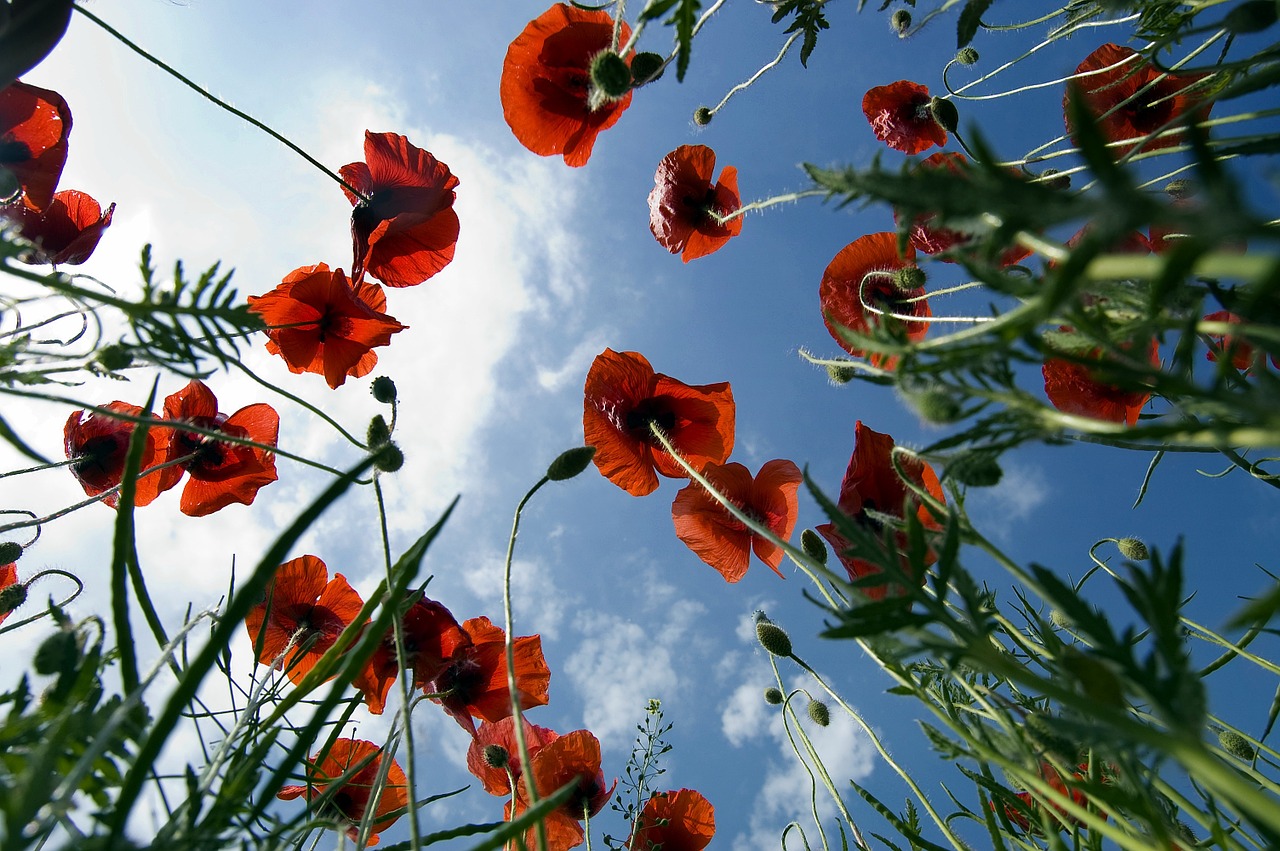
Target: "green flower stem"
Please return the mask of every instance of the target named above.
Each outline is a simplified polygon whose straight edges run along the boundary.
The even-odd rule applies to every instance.
[[[93,22],[126,47],[174,78],[205,99],[277,140],[363,202],[368,203],[369,199],[349,184],[339,175],[331,170],[290,140],[260,121],[227,103],[136,44],[78,3],[72,8]]]
[[[758,71],[745,81],[734,86],[721,100],[717,105],[709,110],[713,116],[726,105],[731,98],[750,87],[766,73],[779,65],[793,44],[804,34],[798,30],[788,38],[775,58],[761,67]]]
[[[804,732],[797,717],[790,706],[790,700],[798,692],[790,692],[783,706],[784,729],[796,759],[808,775],[810,790],[810,811],[824,851],[830,851],[830,845],[817,808],[817,780],[814,770],[821,764],[820,759]],[[839,803],[840,809],[844,809],[843,804],[834,788],[826,771],[820,770],[829,792]],[[805,758],[796,742],[796,736],[793,732],[793,726],[801,738],[809,757],[815,763],[812,767]],[[773,665],[779,686],[782,687],[781,677],[777,675],[776,662],[771,655],[770,660]]]
[[[237,360],[230,362],[239,369],[253,381],[302,407],[325,421],[335,429],[338,433],[355,446],[363,450],[368,448],[364,442],[353,436],[330,416],[313,404],[261,378]],[[303,459],[293,458],[314,466],[320,466],[313,462]],[[360,480],[357,484],[368,484],[370,480]],[[329,469],[321,466],[321,469]]]
[[[1250,652],[1244,649],[1262,629],[1261,625],[1254,627],[1239,643],[1234,643],[1210,629],[1185,617],[1178,619],[1192,631],[1194,636],[1226,648],[1228,652],[1200,672],[1201,676],[1219,668],[1232,658],[1238,656],[1252,662],[1269,673],[1280,676],[1280,665]]]
[[[751,211],[764,209],[776,205],[795,202],[810,197],[825,197],[830,194],[825,189],[812,189],[783,194],[749,203],[730,213],[722,215],[714,210],[707,210],[707,215],[720,225],[725,224]]]
[[[56,605],[57,608],[64,608],[76,599],[83,591],[83,583],[75,575],[63,570],[55,568],[46,568],[28,579],[24,584],[29,588],[39,579],[48,575],[58,575],[70,579],[76,586],[76,590]],[[39,613],[21,620],[7,621],[0,627],[0,635],[46,617],[50,614],[49,608]]]

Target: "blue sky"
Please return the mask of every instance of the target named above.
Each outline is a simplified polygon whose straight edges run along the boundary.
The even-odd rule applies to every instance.
[[[496,93],[505,47],[547,3],[512,0],[472,14],[441,4],[381,3],[359,12],[333,1],[295,7],[125,0],[93,10],[207,88],[267,123],[334,168],[361,158],[364,130],[400,132],[453,168],[462,233],[453,265],[421,287],[390,292],[388,312],[412,328],[379,352],[379,368],[400,386],[404,470],[387,480],[394,547],[403,548],[460,492],[460,507],[427,561],[432,593],[459,617],[500,616],[500,566],[513,506],[560,450],[581,443],[582,382],[592,358],[605,348],[642,351],[658,370],[692,384],[731,381],[737,405],[737,459],[754,470],[771,458],[792,458],[834,494],[852,451],[855,419],[913,446],[939,439],[888,389],[857,383],[836,388],[795,354],[800,347],[835,356],[816,301],[822,270],[840,248],[862,234],[893,228],[888,209],[836,209],[811,200],[749,216],[739,237],[715,255],[684,265],[649,236],[646,199],[658,160],[679,144],[708,144],[738,172],[744,202],[805,187],[799,163],[900,162],[874,139],[858,105],[866,88],[908,77],[940,90],[939,69],[955,43],[948,20],[901,42],[882,16],[838,4],[806,72],[795,54],[701,129],[689,117],[772,57],[783,38],[763,5],[733,4],[700,35],[688,80],[679,86],[672,74],[637,95],[617,126],[602,134],[586,169],[528,154],[506,128]],[[586,725],[604,742],[607,777],[620,776],[647,699],[660,697],[675,724],[666,782],[699,789],[717,806],[717,847],[775,848],[781,827],[807,810],[803,781],[760,694],[772,677],[748,625],[757,607],[790,629],[800,653],[824,670],[938,797],[937,769],[902,699],[882,694],[890,682],[852,645],[819,641],[820,611],[803,599],[803,575],[780,580],[757,561],[740,584],[727,585],[673,537],[669,512],[678,481],[634,499],[590,470],[578,480],[545,488],[525,516],[516,563],[516,633],[540,632],[553,673],[551,704],[528,717],[563,733]],[[335,185],[271,139],[198,98],[76,16],[62,46],[26,80],[62,92],[76,119],[62,185],[118,205],[114,223],[85,271],[129,293],[140,245],[153,241],[161,268],[179,257],[193,270],[222,259],[244,295],[266,293],[294,268],[319,262],[350,268],[349,205]],[[971,516],[1014,556],[1081,576],[1094,540],[1136,534],[1163,548],[1184,535],[1199,593],[1191,609],[1216,625],[1243,595],[1263,589],[1277,524],[1271,490],[1238,474],[1206,481],[1195,468],[1222,469],[1214,459],[1166,458],[1141,509],[1130,511],[1149,458],[1097,447],[1031,447],[1009,456],[1001,486],[969,495]],[[141,554],[152,592],[172,624],[191,600],[198,609],[217,603],[233,562],[249,563],[325,482],[322,476],[281,459],[280,477],[251,508],[233,507],[209,518],[186,518],[165,498],[139,512]],[[21,566],[75,569],[88,587],[79,611],[106,610],[109,511],[94,507],[51,526]],[[354,493],[319,522],[295,553],[315,553],[367,593],[380,576],[371,491]],[[1032,97],[963,109],[1012,157],[1062,131],[1059,87]],[[331,392],[317,375],[293,376],[255,340],[245,360],[263,376],[316,403],[357,433],[379,409],[364,378]],[[427,705],[415,713],[423,796],[469,783],[462,760],[468,739],[451,719]],[[893,802],[907,794],[850,724],[813,733],[836,775],[857,778]],[[356,456],[330,433],[282,403],[281,446],[342,467]],[[5,482],[3,501],[47,512],[77,499],[80,490],[63,470]],[[6,417],[46,454],[58,456],[64,407],[6,401]],[[423,812],[426,829],[500,818],[501,805],[478,788]],[[87,402],[144,401],[152,376],[146,370],[127,385],[91,381],[68,394]],[[259,388],[232,374],[208,379],[226,412],[265,398]],[[1043,75],[1067,75],[1103,36],[1072,39],[1044,60]],[[37,627],[8,635],[0,681],[11,681],[42,635]],[[1233,721],[1258,729],[1270,694],[1232,701]],[[356,736],[380,741],[391,719],[357,712]],[[985,69],[1026,41],[978,40]],[[958,268],[937,264],[930,287],[962,282]],[[934,313],[971,313],[983,300],[934,303]],[[974,569],[1003,593],[1009,579],[975,558]],[[801,528],[823,521],[811,498],[801,494]],[[665,51],[670,30],[653,27],[640,46]],[[619,820],[604,817],[601,831],[623,833]],[[161,395],[185,382],[164,376]],[[1119,600],[1096,580],[1104,604]],[[863,829],[884,827],[864,811]],[[402,823],[383,842],[405,838]]]

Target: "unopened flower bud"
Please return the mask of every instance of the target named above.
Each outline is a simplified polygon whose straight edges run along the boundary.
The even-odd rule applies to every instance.
[[[956,61],[965,66],[971,66],[975,64],[979,61],[979,53],[972,47],[966,46],[957,52],[956,57]]]
[[[789,657],[792,653],[792,643],[787,633],[780,627],[765,620],[757,623],[756,632],[759,643],[771,654],[776,656]]]
[[[994,452],[977,450],[958,455],[946,466],[946,472],[949,477],[962,484],[972,487],[992,487],[999,483],[1002,477],[1002,471]]]
[[[909,11],[905,9],[898,9],[891,14],[890,21],[890,28],[901,37],[905,37],[912,23],[912,17]]]
[[[585,446],[573,448],[562,453],[549,465],[546,475],[550,481],[561,481],[571,479],[583,472],[591,462],[596,452],[595,447]]]
[[[496,768],[505,768],[509,763],[509,754],[506,748],[500,745],[494,744],[489,744],[484,747],[483,752],[483,757],[486,764],[491,767]]]
[[[776,705],[783,703],[784,698],[783,694],[777,687],[769,687],[764,690],[764,698],[767,704]]]
[[[1256,754],[1255,748],[1241,735],[1233,731],[1224,730],[1219,733],[1218,739],[1221,746],[1227,752],[1244,761],[1252,761]]]
[[[76,633],[71,630],[60,629],[45,639],[37,649],[33,662],[36,672],[43,675],[59,674],[71,668],[77,662],[80,648]]]
[[[403,465],[405,459],[402,451],[392,442],[387,442],[377,449],[374,459],[374,465],[379,471],[389,473],[398,471]]]
[[[706,127],[711,121],[714,114],[708,107],[703,106],[696,109],[693,115],[693,120],[696,125]]]
[[[929,103],[929,109],[934,121],[946,131],[953,133],[957,130],[959,118],[957,107],[952,101],[934,96]]]
[[[945,388],[937,386],[928,386],[904,393],[905,399],[925,421],[936,424],[950,424],[959,419],[962,413],[961,401],[956,394]]]
[[[1130,537],[1126,537],[1117,541],[1117,547],[1125,558],[1132,561],[1143,561],[1149,558],[1149,550],[1145,543],[1138,538]]]
[[[590,62],[590,78],[593,85],[610,98],[621,98],[627,94],[632,84],[632,72],[626,61],[613,50],[607,49],[597,54]]]
[[[1271,26],[1276,23],[1278,10],[1275,0],[1250,0],[1230,11],[1223,20],[1223,27],[1234,34],[1258,32]]]
[[[94,359],[106,372],[114,372],[128,367],[132,362],[133,358],[128,348],[121,344],[117,343],[107,345],[97,352]]]
[[[631,63],[631,72],[634,79],[634,85],[638,87],[655,81],[662,76],[665,59],[659,54],[651,52],[641,52],[634,56]]]
[[[1070,617],[1064,612],[1058,609],[1052,609],[1050,613],[1050,622],[1054,625],[1060,628],[1065,629],[1072,627],[1073,623]]]
[[[1184,179],[1177,179],[1169,182],[1164,188],[1164,192],[1174,200],[1185,200],[1194,196],[1195,192],[1195,186],[1190,180]]]
[[[892,274],[893,285],[900,291],[907,292],[915,291],[923,287],[927,279],[926,273],[919,266],[907,266],[896,270]]]
[[[807,707],[807,711],[810,718],[814,723],[821,727],[827,727],[830,723],[830,715],[829,710],[826,704],[815,699],[811,699]]]
[[[827,546],[821,537],[813,529],[805,529],[801,535],[801,548],[807,556],[816,562],[823,565],[827,564],[828,553]]]
[[[397,397],[397,389],[392,379],[386,376],[379,376],[373,380],[371,387],[371,393],[378,402],[385,404],[389,404],[396,401]]]
[[[26,601],[28,594],[26,584],[18,583],[0,589],[0,616],[6,615],[16,609]]]
[[[828,364],[826,368],[828,376],[831,382],[838,385],[846,384],[854,379],[858,373],[857,368],[851,365],[835,364]]]
[[[366,434],[366,444],[371,448],[375,448],[383,445],[389,442],[390,436],[390,429],[384,417],[380,414],[374,416],[370,422]]]
[[[1070,188],[1071,184],[1071,180],[1069,175],[1060,173],[1057,169],[1045,169],[1041,174],[1041,180],[1052,189],[1059,190],[1066,190]]]
[[[22,556],[23,550],[22,545],[12,541],[0,542],[0,565],[6,565],[14,563]]]

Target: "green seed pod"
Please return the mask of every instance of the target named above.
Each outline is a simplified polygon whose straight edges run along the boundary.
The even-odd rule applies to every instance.
[[[956,61],[965,66],[971,66],[975,64],[979,61],[979,53],[972,47],[967,46],[959,50],[956,56]]]
[[[853,380],[857,375],[857,371],[856,367],[837,364],[829,364],[826,368],[829,378],[834,384],[841,385],[845,384]]]
[[[1244,737],[1234,731],[1224,730],[1219,733],[1219,743],[1224,750],[1236,757],[1247,762],[1252,761],[1256,755],[1256,750]]]
[[[374,458],[374,467],[382,472],[390,473],[398,471],[403,466],[404,460],[403,452],[392,442],[388,442],[380,446]]]
[[[829,710],[826,704],[815,699],[811,699],[807,707],[807,711],[810,718],[814,723],[821,727],[827,727],[830,723],[830,715]]]
[[[13,611],[25,602],[28,595],[27,586],[21,582],[0,589],[0,617]]]
[[[371,448],[376,448],[389,442],[390,438],[390,429],[384,417],[380,414],[373,417],[367,429],[366,436],[366,444]]]
[[[593,86],[610,98],[621,98],[627,94],[632,84],[632,72],[626,61],[613,50],[606,49],[597,54],[590,62],[590,76]]]
[[[699,126],[706,127],[711,121],[714,114],[709,108],[704,106],[696,109],[693,115],[694,123]]]
[[[494,768],[505,768],[509,763],[509,754],[505,747],[495,744],[485,745],[483,752],[483,757],[486,764]]]
[[[22,545],[12,541],[0,542],[0,565],[7,565],[17,562],[24,552]]]
[[[775,705],[781,704],[784,699],[783,693],[775,687],[769,687],[764,690],[764,699],[768,704]]]
[[[1121,539],[1117,542],[1117,546],[1123,556],[1132,561],[1143,561],[1149,558],[1149,550],[1145,543],[1139,539],[1134,537],[1126,537]]]
[[[373,380],[371,387],[371,393],[378,402],[385,404],[389,404],[395,402],[397,398],[397,391],[396,386],[390,377],[380,376]]]
[[[562,453],[549,465],[546,475],[550,481],[561,481],[574,478],[586,469],[592,461],[596,451],[595,447],[585,446],[571,449]]]
[[[792,656],[792,643],[787,633],[780,627],[765,620],[757,622],[756,631],[758,641],[769,653],[776,656],[787,657]]]
[[[993,451],[974,450],[955,457],[946,467],[946,474],[957,482],[972,487],[992,487],[999,483],[1002,477],[1002,470]]]
[[[801,535],[801,547],[807,556],[819,563],[825,565],[828,557],[828,549],[823,539],[813,529],[805,529]]]
[[[958,109],[952,101],[934,96],[929,103],[929,109],[934,121],[946,131],[953,133],[957,130],[959,118]]]
[[[891,14],[890,21],[890,29],[901,37],[905,37],[912,24],[912,17],[909,11],[905,9],[898,9]]]
[[[649,52],[641,52],[634,56],[631,63],[631,72],[634,79],[634,85],[638,87],[655,81],[662,76],[665,59],[660,54]]]

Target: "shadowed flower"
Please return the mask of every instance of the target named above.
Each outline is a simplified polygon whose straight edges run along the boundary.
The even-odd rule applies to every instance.
[[[419,599],[413,603],[403,617],[402,628],[406,667],[413,671],[413,688],[423,688],[448,667],[452,658],[463,648],[471,644],[471,639],[444,605],[433,600]],[[401,669],[397,661],[394,630],[389,629],[364,670],[355,678],[353,685],[364,694],[369,709],[372,714],[382,714],[390,687]]]
[[[339,170],[343,179],[360,194],[355,195],[344,187],[344,192],[354,207],[351,227],[354,253],[352,281],[360,281],[365,271],[391,288],[418,285],[444,268],[453,258],[459,231],[459,220],[453,208],[458,180],[444,163],[439,162],[432,154],[409,143],[403,135],[365,131],[365,162],[350,163]]]
[[[1150,399],[1151,393],[1144,389],[1125,389],[1103,380],[1098,369],[1087,364],[1059,358],[1047,358],[1042,367],[1045,391],[1052,405],[1062,412],[1135,426],[1141,410]],[[1153,338],[1148,345],[1148,362],[1153,366],[1159,366],[1158,344]],[[1080,354],[1082,359],[1102,362],[1101,348],[1094,348]],[[1073,330],[1064,325],[1059,331],[1068,335]]]
[[[891,84],[872,88],[863,96],[862,109],[877,138],[892,148],[907,154],[917,154],[935,145],[942,146],[946,144],[947,132],[935,119],[930,105],[931,99],[927,87],[907,80],[901,80]]]
[[[599,742],[588,730],[576,730],[560,737],[541,748],[535,756],[531,756],[529,770],[539,797],[547,796],[569,783],[576,783],[576,789],[567,801],[547,816],[544,822],[548,851],[565,851],[582,843],[586,839],[580,823],[588,814],[595,816],[608,801],[616,784],[607,787],[601,769],[601,754]],[[518,817],[529,807],[529,801],[524,784],[519,784],[516,791],[514,815]],[[524,837],[527,848],[538,848],[536,829],[529,829]]]
[[[316,556],[305,555],[281,564],[266,587],[263,602],[250,609],[245,621],[250,640],[257,649],[257,658],[260,663],[282,669],[293,683],[299,684],[334,643],[346,627],[356,619],[364,603],[341,573],[329,580],[326,564]]]
[[[782,548],[755,533],[734,517],[698,483],[692,482],[677,494],[671,508],[677,537],[705,562],[720,572],[728,582],[737,582],[747,571],[752,551],[778,575],[782,575],[778,569],[784,554]],[[784,540],[790,539],[798,517],[797,491],[802,478],[799,468],[789,460],[772,460],[764,464],[754,480],[747,467],[735,462],[722,465],[708,463],[700,471],[722,495]]]
[[[1250,372],[1254,362],[1254,346],[1245,339],[1228,334],[1224,335],[1205,335],[1209,346],[1206,357],[1209,361],[1216,362],[1224,356],[1229,356],[1233,367],[1242,372]],[[1240,317],[1228,311],[1217,311],[1203,317],[1203,321],[1237,324],[1241,322]],[[1273,365],[1280,366],[1274,355],[1271,359]]]
[[[714,808],[701,793],[689,789],[653,794],[645,804],[637,820],[634,832],[626,844],[631,851],[700,851],[709,844],[715,833]]]
[[[5,589],[18,585],[16,563],[10,563],[0,567],[0,598],[3,598]],[[4,624],[3,623],[13,610],[6,607],[0,609],[0,624]]]
[[[58,93],[17,81],[0,90],[0,177],[7,171],[21,190],[25,204],[36,210],[44,210],[51,202],[67,156],[67,142],[72,123],[71,113],[65,100]],[[3,186],[8,181],[0,178],[0,201],[8,196]]]
[[[283,357],[291,372],[321,374],[332,389],[341,386],[348,376],[361,377],[369,373],[377,363],[377,355],[370,349],[389,344],[391,335],[407,328],[385,313],[385,295],[375,283],[363,282],[353,288],[340,268],[332,272],[325,263],[294,270],[273,290],[261,296],[251,296],[247,299],[250,309],[261,316],[267,327],[267,351]]]
[[[216,431],[227,436],[275,446],[278,439],[279,417],[276,411],[264,402],[249,405],[228,416],[219,412],[216,398],[210,389],[199,380],[193,380],[179,392],[167,397],[164,404],[165,418],[175,423],[169,437],[169,455],[171,459],[187,458],[180,465],[189,475],[180,500],[180,511],[190,516],[205,516],[233,503],[252,504],[259,489],[277,480],[274,454],[262,448],[229,442],[181,429],[179,425],[184,423]]]
[[[1113,157],[1119,159],[1134,151],[1145,152],[1175,146],[1182,142],[1185,132],[1181,129],[1167,130],[1157,137],[1141,142],[1142,138],[1180,120],[1204,121],[1212,106],[1198,86],[1209,74],[1164,74],[1130,48],[1108,43],[1097,48],[1080,64],[1064,98],[1064,111],[1068,132],[1074,134],[1068,107],[1071,90],[1081,92],[1086,108],[1096,121]]]
[[[635,352],[615,352],[608,348],[594,359],[585,382],[584,426],[585,444],[596,447],[593,462],[605,477],[634,496],[643,496],[658,488],[657,472],[667,477],[688,478],[684,469],[670,456],[653,435],[650,426],[655,423],[682,456],[696,469],[708,463],[722,464],[728,459],[734,444],[735,408],[729,383],[691,386],[654,371],[646,358]]]
[[[372,803],[374,807],[367,846],[377,845],[379,838],[378,832],[387,830],[403,813],[410,801],[410,791],[405,773],[393,758],[387,771],[386,780],[374,805],[373,794],[381,770],[382,748],[368,741],[346,738],[336,740],[322,761],[318,753],[307,761],[306,785],[286,785],[277,794],[278,799],[291,800],[304,796],[309,801],[322,796],[346,774],[355,770],[319,808],[318,815],[333,819],[352,841],[358,840],[359,827]]]
[[[473,717],[492,722],[512,715],[512,702],[508,684],[504,649],[506,633],[485,617],[466,620],[462,626],[471,643],[460,647],[444,670],[429,683],[428,690],[444,696],[434,699],[474,737],[476,733]],[[551,672],[543,656],[540,635],[514,638],[514,654],[516,687],[522,710],[547,704]]]
[[[0,207],[0,216],[9,220],[22,238],[32,243],[34,247],[18,254],[20,262],[31,264],[77,265],[86,261],[97,246],[105,229],[110,225],[115,207],[113,202],[104,213],[98,202],[87,194],[74,190],[65,190],[55,194],[52,200],[41,212],[24,204]]]
[[[510,778],[520,783],[522,769],[519,750],[514,731],[514,716],[509,716],[494,722],[481,723],[467,753],[467,765],[470,772],[480,780],[486,792],[493,795],[507,796],[511,794]],[[559,734],[552,730],[534,725],[522,718],[526,747],[532,761],[542,748],[559,738]],[[494,765],[485,752],[495,747],[500,748],[504,756],[505,766]],[[503,817],[510,818],[509,804]]]
[[[531,152],[543,156],[562,154],[567,165],[575,167],[586,165],[598,134],[616,123],[632,99],[630,90],[615,100],[604,97],[592,86],[590,69],[593,58],[613,45],[614,22],[607,12],[557,3],[528,24],[508,48],[501,75],[500,94],[504,117],[519,142]],[[621,44],[630,40],[631,28],[623,21],[619,36]],[[629,65],[630,54],[622,60]]]
[[[915,268],[915,249],[908,244],[905,255],[898,255],[896,234],[883,232],[863,236],[843,248],[825,269],[820,286],[819,297],[825,325],[834,339],[850,354],[863,357],[866,353],[843,338],[838,326],[864,334],[870,333],[873,326],[902,329],[907,340],[915,342],[925,338],[929,325],[926,319],[932,315],[922,286],[901,287],[896,271]],[[898,362],[897,356],[871,353],[871,364],[892,370]]]
[[[881,538],[887,517],[901,519],[912,511],[925,529],[938,530],[942,528],[931,512],[907,486],[894,468],[891,455],[895,444],[891,435],[876,432],[857,421],[855,425],[855,448],[842,481],[837,506],[855,523]],[[853,546],[831,522],[816,527],[816,531],[827,539],[853,582],[884,572],[879,565],[853,555]],[[923,489],[939,502],[946,503],[938,478],[929,464],[911,457],[901,456],[899,465],[913,484]],[[857,586],[872,601],[899,595],[905,590],[895,583],[882,581]],[[901,571],[909,575],[912,567],[904,552],[908,545],[906,532],[897,530],[894,534],[895,548],[899,553]],[[931,552],[926,555],[925,564],[932,564],[936,557]],[[922,575],[913,578],[920,583],[925,579]]]
[[[72,412],[64,426],[64,448],[67,459],[80,459],[70,466],[71,471],[88,496],[96,496],[120,485],[134,424],[102,413],[87,413],[81,410]],[[175,467],[141,475],[137,481],[134,506],[145,506],[178,481],[182,471]],[[143,472],[168,460],[168,436],[157,418],[147,431],[140,468]],[[102,406],[107,410],[134,417],[144,417],[141,407],[118,401]],[[118,492],[102,499],[104,504],[114,508],[118,502]]]
[[[1068,787],[1060,772],[1049,763],[1043,761],[1039,767],[1039,774],[1054,791],[1054,796],[1064,801],[1068,800],[1080,807],[1087,807],[1089,801],[1084,791],[1077,786]],[[1022,809],[1006,803],[1004,811],[1009,821],[1024,832],[1041,834],[1041,822],[1038,818],[1033,821]],[[1059,829],[1083,825],[1082,820],[1068,813],[1066,809],[1057,803],[1049,802],[1053,812],[1050,817],[1052,823]],[[1043,805],[1029,792],[1021,792],[1014,795],[1030,812],[1038,814]],[[1079,770],[1072,773],[1073,782],[1084,782],[1087,778],[1088,765],[1079,765]],[[1098,812],[1099,816],[1105,820],[1106,812]],[[1107,782],[1105,775],[1102,782]]]
[[[712,183],[715,165],[715,153],[711,148],[700,145],[683,145],[662,158],[655,176],[655,186],[649,195],[650,228],[658,242],[672,254],[681,254],[684,263],[711,254],[741,232],[742,215],[722,224],[712,218],[712,212],[723,217],[737,211],[741,205],[737,184],[737,169],[726,165],[717,183]]]

